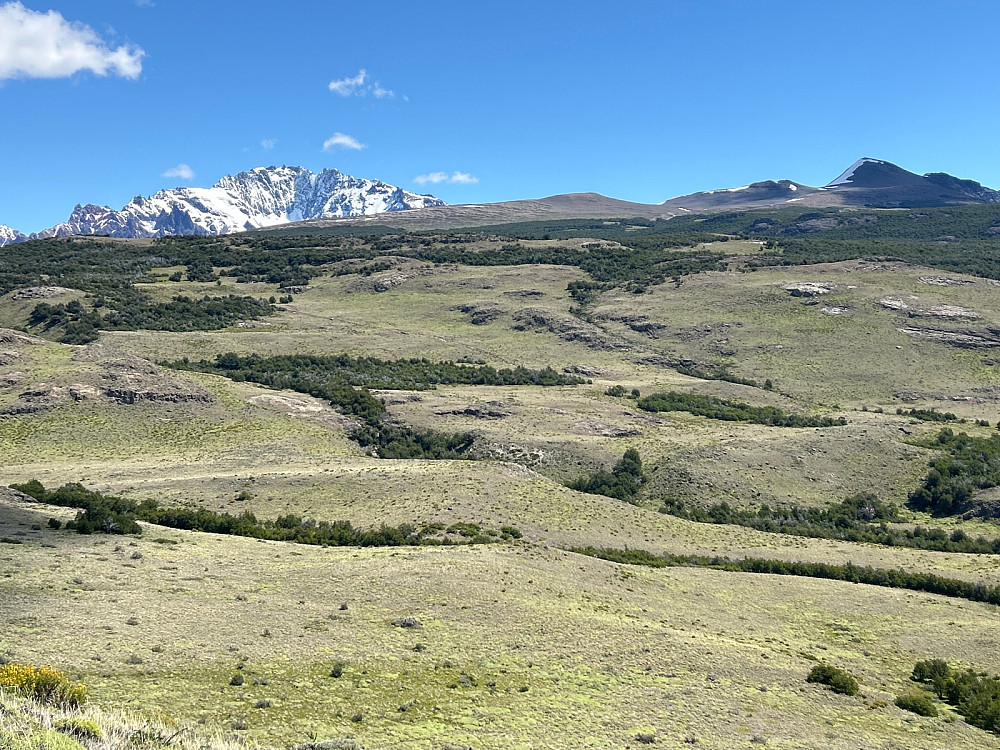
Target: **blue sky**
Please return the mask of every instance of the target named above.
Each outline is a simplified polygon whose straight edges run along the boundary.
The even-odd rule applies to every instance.
[[[996,146],[1000,109],[994,53],[1000,6],[997,2],[813,2],[635,1],[384,2],[195,0],[0,0],[0,222],[29,233],[65,219],[77,201],[120,207],[133,196],[179,185],[207,186],[226,174],[270,163],[335,168],[355,176],[376,178],[455,203],[506,200],[588,190],[638,202],[659,202],[678,194],[782,177],[822,185],[862,155],[887,159],[915,172],[945,171],[1000,188],[1000,150]]]

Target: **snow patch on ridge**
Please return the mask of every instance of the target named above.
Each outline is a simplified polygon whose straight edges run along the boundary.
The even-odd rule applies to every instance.
[[[879,160],[865,157],[858,160],[854,163],[844,172],[834,180],[828,183],[825,187],[832,187],[840,185],[849,185],[853,180],[854,174],[859,167],[866,163],[885,164],[886,162]]]

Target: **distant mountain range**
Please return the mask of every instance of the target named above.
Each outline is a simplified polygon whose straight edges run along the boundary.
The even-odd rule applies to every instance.
[[[565,194],[541,199],[450,206],[433,196],[415,194],[380,181],[355,178],[332,169],[315,174],[301,167],[263,167],[225,177],[211,188],[179,188],[161,191],[150,197],[137,196],[119,211],[95,205],[76,206],[68,221],[28,236],[0,224],[0,246],[26,240],[57,236],[98,234],[136,238],[183,234],[212,235],[289,225],[328,226],[384,213],[378,223],[407,229],[470,227],[519,221],[587,217],[622,217],[667,218],[690,212],[706,213],[782,206],[900,208],[1000,202],[1000,191],[944,173],[917,175],[882,159],[862,158],[825,186],[813,187],[789,180],[755,182],[747,186],[693,193],[656,204],[631,203],[592,193]]]
[[[434,206],[443,206],[444,202],[431,196],[412,193],[381,181],[356,178],[330,168],[316,174],[305,168],[284,166],[259,168],[224,177],[211,188],[178,188],[160,191],[150,197],[137,196],[119,211],[91,204],[77,205],[66,222],[27,236],[0,224],[0,246],[30,239],[75,235],[104,235],[129,238],[147,238],[181,234],[200,235],[217,235],[318,218],[355,217]]]
[[[763,181],[740,187],[701,192],[677,197],[658,204],[631,203],[592,193],[575,193],[536,199],[473,205],[450,205],[397,213],[379,218],[380,224],[406,229],[443,229],[490,225],[524,221],[582,218],[668,218],[688,213],[707,213],[780,207],[859,207],[882,208],[921,207],[1000,202],[1000,193],[971,180],[963,180],[944,173],[915,174],[883,160],[862,158],[825,186],[813,187],[789,180]],[[318,219],[301,224],[316,227],[355,222],[350,219]]]
[[[671,199],[660,205],[681,212],[705,212],[739,208],[768,207],[785,204],[820,207],[839,206],[853,206],[875,208],[924,207],[959,204],[1000,202],[1000,193],[971,180],[963,180],[944,173],[931,173],[921,176],[903,169],[889,162],[870,158],[862,158],[853,164],[838,177],[823,187],[813,187],[787,180],[758,182],[742,187],[696,193]]]

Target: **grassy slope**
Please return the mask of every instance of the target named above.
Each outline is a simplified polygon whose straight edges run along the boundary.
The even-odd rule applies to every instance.
[[[90,685],[95,702],[137,709],[169,709],[174,716],[222,730],[243,720],[252,739],[284,743],[310,736],[357,736],[372,746],[437,748],[446,741],[485,748],[623,746],[639,731],[655,731],[668,748],[693,735],[706,748],[748,747],[754,734],[776,747],[873,747],[896,741],[911,747],[983,747],[990,738],[959,723],[914,718],[892,707],[870,710],[872,701],[889,700],[904,686],[913,659],[928,653],[998,669],[992,609],[966,602],[849,584],[679,569],[666,571],[626,568],[548,548],[524,545],[467,549],[372,550],[318,549],[155,529],[138,541],[82,537],[47,530],[27,533],[23,546],[0,548],[0,565],[18,568],[18,576],[0,579],[6,646],[18,660],[57,663]],[[862,698],[844,698],[803,682],[815,657],[853,669],[865,683]],[[30,507],[4,514],[4,532],[34,517]],[[394,628],[392,621],[410,615],[421,621],[421,629]],[[243,687],[227,684],[245,657]],[[345,664],[343,678],[328,676],[337,660]]]
[[[0,534],[26,540],[24,545],[0,545],[0,636],[18,659],[62,666],[86,679],[104,706],[127,700],[224,730],[245,720],[251,737],[273,744],[317,736],[357,735],[374,747],[437,747],[445,741],[488,747],[624,747],[637,732],[656,730],[661,746],[748,746],[756,734],[776,747],[833,746],[977,747],[991,738],[961,724],[914,718],[890,706],[915,658],[940,656],[995,670],[994,610],[965,602],[846,584],[683,570],[631,570],[550,548],[588,544],[876,564],[997,582],[1000,572],[993,557],[948,555],[801,539],[685,522],[611,500],[573,492],[552,481],[609,464],[634,445],[654,471],[648,504],[665,491],[702,501],[823,503],[865,488],[899,501],[922,472],[926,453],[902,441],[936,432],[937,427],[851,409],[879,404],[894,412],[896,391],[920,389],[923,404],[997,421],[997,403],[983,355],[899,337],[900,314],[876,306],[881,296],[917,294],[921,300],[975,307],[992,323],[998,316],[984,281],[957,289],[920,284],[920,268],[887,272],[838,266],[697,276],[642,296],[606,294],[588,331],[625,340],[629,348],[605,352],[548,332],[514,331],[512,314],[528,306],[568,319],[567,282],[583,277],[576,269],[427,267],[408,263],[406,283],[378,295],[359,277],[322,278],[262,327],[207,333],[113,333],[84,350],[47,345],[11,345],[18,355],[0,373],[25,373],[18,385],[0,389],[1,407],[33,383],[97,383],[108,360],[134,354],[151,359],[212,356],[217,352],[347,352],[387,356],[478,357],[497,365],[588,365],[603,370],[592,385],[554,389],[447,388],[394,398],[393,412],[418,425],[478,431],[484,444],[541,452],[533,471],[507,463],[380,461],[365,457],[344,435],[342,419],[314,400],[203,375],[170,374],[214,395],[212,404],[66,404],[48,412],[0,419],[5,483],[36,477],[49,484],[80,479],[101,490],[271,516],[288,511],[364,525],[434,520],[513,524],[527,533],[525,545],[469,549],[323,550],[157,530],[134,542],[30,529],[63,510],[0,506]],[[602,395],[612,383],[644,391],[675,388],[797,409],[845,413],[852,424],[835,430],[791,430],[716,423],[682,414],[642,415],[631,401]],[[732,364],[737,375],[774,378],[778,393],[694,379],[636,360],[653,354]],[[802,682],[812,662],[803,653],[853,668],[864,678],[866,700],[839,698]],[[833,281],[851,316],[834,318],[787,295],[780,285],[803,280]],[[439,412],[496,401],[511,407],[511,416],[493,422]],[[668,326],[655,339],[607,319],[622,314],[646,314]],[[456,304],[496,304],[502,314],[488,325],[472,326]],[[637,429],[640,434],[620,439],[594,434],[594,423]],[[411,614],[425,622],[420,632],[392,628],[390,620]],[[240,657],[249,656],[243,688],[227,687]],[[159,284],[156,294],[209,291],[208,286]],[[337,659],[348,664],[340,681],[327,676]],[[231,503],[242,488],[254,494],[249,503]],[[867,710],[873,700],[888,700],[890,708]],[[702,322],[730,323],[702,334]],[[249,292],[243,285],[224,284],[221,291]],[[979,402],[941,400],[969,394]]]

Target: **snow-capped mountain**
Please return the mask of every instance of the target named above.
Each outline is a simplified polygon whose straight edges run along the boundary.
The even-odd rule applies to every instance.
[[[5,225],[0,225],[0,247],[17,242],[22,241],[27,238],[20,232]]]
[[[742,187],[702,192],[670,199],[661,206],[683,212],[707,212],[737,209],[741,210],[783,205],[820,207],[845,206],[880,208],[923,207],[1000,202],[1000,193],[972,180],[964,180],[945,173],[915,174],[887,161],[865,157],[858,160],[836,178],[822,187],[814,187],[787,180],[758,182]]]
[[[178,188],[160,191],[149,197],[137,196],[119,211],[91,204],[77,206],[67,221],[22,239],[35,239],[59,236],[96,234],[133,238],[145,238],[179,234],[216,235],[317,218],[355,217],[446,204],[433,196],[415,194],[381,181],[356,178],[331,168],[316,174],[305,168],[283,166],[259,168],[224,177],[211,188]],[[20,240],[12,235],[11,242]],[[5,244],[0,233],[0,244]]]

